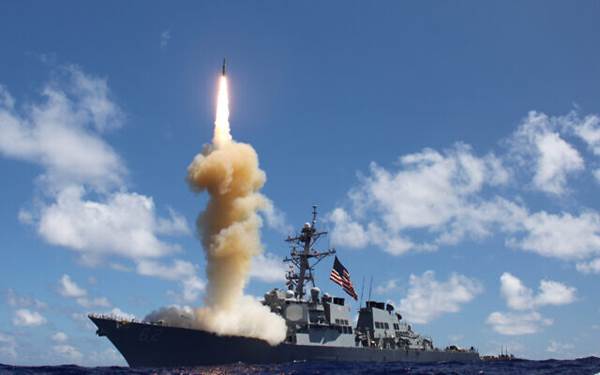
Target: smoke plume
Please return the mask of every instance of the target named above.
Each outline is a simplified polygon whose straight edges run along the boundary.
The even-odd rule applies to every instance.
[[[206,208],[198,217],[197,224],[207,262],[206,271],[208,280],[204,307],[194,310],[194,326],[224,335],[237,335],[260,338],[274,345],[282,341],[286,334],[286,326],[284,320],[254,298],[243,294],[249,275],[251,259],[262,252],[260,233],[262,221],[257,211],[269,207],[269,201],[259,192],[266,180],[266,174],[259,168],[258,155],[250,145],[234,141],[230,133],[227,82],[227,77],[221,76],[214,133],[212,144],[204,146],[204,150],[196,156],[189,166],[187,179],[190,186],[196,192],[208,192],[209,198]],[[167,319],[175,314],[165,314]]]

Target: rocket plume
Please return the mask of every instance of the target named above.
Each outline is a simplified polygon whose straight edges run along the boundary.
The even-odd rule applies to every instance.
[[[261,338],[274,345],[282,341],[286,334],[286,325],[284,320],[252,297],[243,295],[243,290],[248,280],[251,258],[263,252],[260,237],[260,228],[263,222],[257,212],[268,207],[270,201],[259,192],[266,180],[266,174],[259,168],[258,155],[249,144],[235,142],[231,136],[229,122],[229,105],[227,77],[223,74],[220,78],[214,134],[212,144],[205,146],[203,152],[197,155],[189,166],[187,179],[190,186],[196,192],[206,192],[210,195],[206,208],[197,218],[197,225],[207,260],[206,271],[208,280],[205,298],[205,306],[194,311],[197,325],[201,328],[225,335],[238,335]]]
[[[221,75],[219,82],[215,126],[213,140],[213,146],[218,147],[229,143],[233,140],[230,132],[229,117],[229,107],[228,84],[226,75]]]

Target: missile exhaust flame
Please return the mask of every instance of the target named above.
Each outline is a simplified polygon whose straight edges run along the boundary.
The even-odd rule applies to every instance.
[[[213,141],[213,145],[218,148],[232,141],[232,138],[230,130],[229,117],[229,106],[228,83],[226,75],[224,74],[220,76],[217,101],[216,115]]]
[[[223,335],[236,335],[261,338],[273,345],[282,342],[286,334],[286,325],[284,320],[254,298],[243,294],[249,275],[251,259],[263,252],[259,231],[263,222],[257,212],[269,207],[270,201],[259,192],[266,180],[266,175],[259,167],[258,157],[251,145],[237,142],[232,138],[229,123],[229,101],[225,65],[220,79],[213,140],[211,145],[206,145],[201,153],[197,155],[189,166],[187,179],[191,189],[197,192],[208,192],[209,198],[206,208],[198,217],[197,224],[207,262],[206,271],[208,280],[204,306],[194,311],[193,326]],[[149,314],[155,319],[161,318],[170,324],[189,325],[189,320],[180,321],[170,308]]]

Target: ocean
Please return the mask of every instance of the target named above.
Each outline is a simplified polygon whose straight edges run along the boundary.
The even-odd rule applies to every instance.
[[[238,364],[223,366],[212,366],[188,368],[155,369],[151,368],[139,369],[133,369],[126,367],[81,367],[73,365],[28,367],[24,366],[13,366],[0,364],[0,375],[17,374],[30,374],[34,375],[49,374],[90,374],[97,375],[120,374],[124,375],[133,374],[211,374],[215,375],[228,374],[412,374],[509,374],[583,374],[587,375],[600,374],[600,358],[594,357],[588,357],[571,360],[548,360],[540,361],[518,360],[499,362],[483,362],[475,364],[447,363],[428,364],[408,363],[363,363],[329,362],[311,362],[270,365],[252,365]]]

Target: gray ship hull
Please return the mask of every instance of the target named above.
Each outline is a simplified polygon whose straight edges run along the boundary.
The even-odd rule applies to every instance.
[[[417,362],[475,362],[480,360],[478,353],[474,352],[443,351],[439,350],[403,350],[317,345],[301,345],[284,343],[272,346],[262,340],[235,336],[221,336],[202,330],[171,327],[135,322],[124,322],[109,318],[89,316],[96,325],[100,336],[106,336],[120,352],[131,367],[172,367],[214,365],[219,365],[239,362],[253,364],[262,364],[298,361],[338,361],[369,362],[394,362],[398,361]]]

